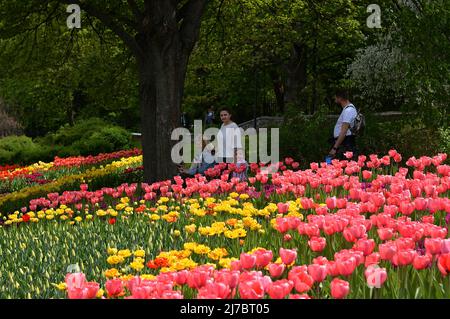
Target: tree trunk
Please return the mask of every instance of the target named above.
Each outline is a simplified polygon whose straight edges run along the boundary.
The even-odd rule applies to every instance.
[[[141,121],[142,140],[144,164],[144,181],[149,182],[161,181],[173,177],[176,173],[176,166],[171,160],[171,150],[176,141],[171,141],[171,134],[174,129],[180,127],[181,106],[188,56],[179,49],[181,44],[176,33],[162,42],[150,41],[145,52],[145,57],[139,60],[139,92],[141,112],[142,116]]]
[[[301,90],[305,88],[307,83],[307,47],[301,44],[294,44],[292,54],[289,63],[285,66],[286,70],[286,75],[285,96],[284,94],[286,104],[292,104],[298,106],[300,105],[299,100]]]

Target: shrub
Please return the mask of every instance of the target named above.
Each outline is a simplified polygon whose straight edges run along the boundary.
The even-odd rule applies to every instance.
[[[285,123],[280,129],[280,154],[281,158],[288,157],[292,157],[299,161],[303,167],[312,162],[323,161],[330,148],[328,140],[331,136],[333,127],[333,121],[327,118],[323,112],[317,112],[312,118],[308,118],[303,114],[287,114]]]
[[[125,129],[110,124],[101,119],[95,118],[91,118],[77,123],[73,126],[66,125],[60,128],[57,132],[48,134],[48,135],[38,140],[41,145],[49,145],[54,151],[54,153],[61,157],[84,155],[95,155],[102,153],[117,151],[123,149],[128,149],[132,147],[131,135]]]
[[[44,160],[49,156],[47,154],[49,150],[48,147],[43,147],[35,143],[31,138],[24,136],[10,136],[0,139],[0,164],[24,164],[35,161]]]
[[[86,140],[82,140],[76,143],[79,147],[81,155],[88,155],[96,153],[107,153],[115,151],[122,149],[126,149],[131,148],[131,135],[125,129],[118,127],[104,127],[90,136]]]

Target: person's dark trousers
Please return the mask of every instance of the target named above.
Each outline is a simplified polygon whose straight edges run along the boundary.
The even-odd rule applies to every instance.
[[[352,160],[357,160],[358,158],[358,150],[356,146],[356,139],[354,135],[349,135],[351,136],[346,136],[344,140],[339,147],[336,153],[336,158],[340,160],[344,160],[347,159],[344,154],[347,152],[352,152],[353,154]],[[332,147],[338,138],[334,138],[329,141],[332,141]]]

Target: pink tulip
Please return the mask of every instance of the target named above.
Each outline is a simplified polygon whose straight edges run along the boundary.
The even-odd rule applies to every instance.
[[[328,274],[327,267],[326,265],[312,264],[308,266],[308,272],[314,280],[316,282],[320,282],[324,281]]]
[[[243,299],[261,299],[263,298],[265,293],[262,281],[260,280],[251,280],[253,281],[249,281],[241,282],[238,287],[240,297]]]
[[[365,271],[364,273],[367,281],[368,286],[372,288],[380,288],[386,280],[387,278],[387,273],[385,268],[381,268],[375,265],[370,265]]]
[[[285,279],[283,280],[279,280],[272,283],[271,284],[268,289],[268,293],[271,299],[282,299],[286,297],[291,291],[293,289],[294,283],[291,281]]]
[[[123,291],[123,284],[121,279],[110,279],[112,280],[108,280],[105,284],[106,291],[109,296],[112,297],[116,297],[120,295]]]
[[[365,266],[367,267],[371,265],[378,264],[380,262],[381,258],[380,254],[378,253],[373,253],[367,256],[366,255],[365,262]]]
[[[237,286],[239,279],[239,275],[240,275],[239,271],[232,271],[228,269],[222,269],[219,271],[215,272],[214,277],[215,282],[221,282],[227,285],[232,289],[233,289]]]
[[[273,255],[272,251],[268,250],[259,250],[254,253],[254,254],[256,257],[256,266],[260,268],[263,268],[269,264],[273,257]]]
[[[67,275],[66,273],[65,281],[67,288],[67,289],[78,288],[83,288],[85,283],[86,283],[86,278],[84,274],[82,273],[68,273]]]
[[[311,297],[310,297],[306,294],[290,294],[288,297],[288,299],[311,299]]]
[[[331,294],[333,298],[338,299],[342,299],[346,297],[349,293],[350,289],[349,283],[346,281],[336,278],[334,279],[333,279],[330,286],[331,288]]]
[[[176,273],[176,278],[175,280],[178,285],[184,285],[187,281],[189,273],[187,270],[181,270]]]
[[[295,288],[297,292],[302,293],[307,291],[310,290],[314,282],[314,279],[305,271],[297,273],[293,277],[292,275],[292,279],[290,277],[289,279],[293,280]]]
[[[284,214],[288,211],[289,207],[289,204],[287,203],[278,203],[277,205],[278,211],[280,214]]]
[[[281,276],[285,269],[285,265],[283,264],[271,263],[268,265],[268,269],[271,277],[276,278]]]
[[[231,290],[230,287],[223,283],[209,282],[206,285],[199,289],[199,292],[197,296],[198,299],[225,299],[229,298],[231,294]]]
[[[395,244],[390,243],[387,243],[385,244],[380,244],[379,246],[379,250],[380,256],[382,260],[391,260],[396,253],[397,251],[397,246],[396,248]]]
[[[282,261],[285,265],[289,265],[293,263],[296,260],[297,256],[297,251],[293,249],[288,249],[280,248],[279,253]]]
[[[355,257],[349,257],[342,260],[336,261],[337,265],[337,268],[341,276],[350,276],[356,268],[357,264]]]
[[[372,239],[359,239],[354,246],[354,249],[363,252],[364,256],[366,256],[370,255],[373,251],[375,247],[375,241]]]
[[[208,272],[207,271],[197,270],[197,269],[190,272],[187,279],[187,283],[190,288],[199,289],[205,285],[206,285],[207,281],[210,277]]]
[[[378,228],[377,231],[378,235],[380,238],[380,239],[384,241],[389,240],[393,237],[394,233],[394,230],[391,228]]]
[[[240,257],[240,261],[242,268],[247,269],[253,268],[255,266],[257,257],[253,254],[251,254],[241,253]]]
[[[312,237],[308,242],[308,244],[312,251],[316,252],[320,252],[323,251],[326,245],[326,239],[323,237]]]

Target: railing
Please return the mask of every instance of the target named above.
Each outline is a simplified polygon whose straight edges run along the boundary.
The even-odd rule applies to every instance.
[[[262,128],[272,126],[278,126],[282,125],[284,121],[284,117],[261,116],[251,120],[239,124],[239,128],[240,127],[245,130],[249,128],[255,127],[255,121],[256,123],[256,128]],[[397,116],[414,114],[410,112],[405,113],[403,112],[392,111],[387,112],[375,113],[371,115],[382,117]],[[332,119],[338,119],[339,115],[332,114],[325,117]],[[139,139],[141,137],[141,133],[132,133],[133,138]],[[314,115],[305,115],[306,118],[310,118]]]

